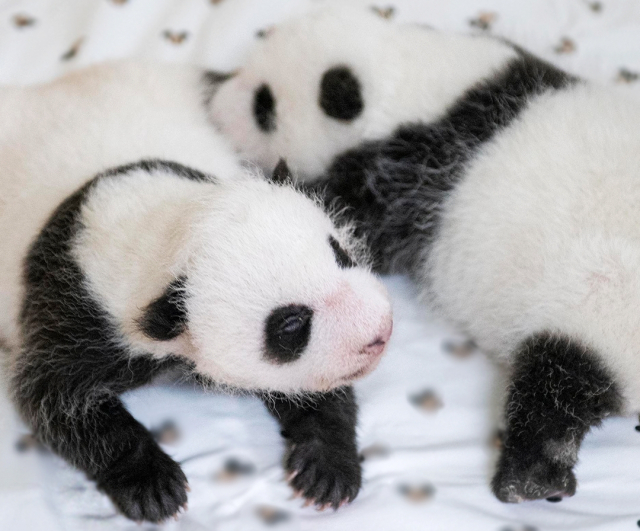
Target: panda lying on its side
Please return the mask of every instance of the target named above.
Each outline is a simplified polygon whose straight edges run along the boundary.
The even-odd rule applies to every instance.
[[[264,393],[290,444],[286,466],[292,487],[316,505],[336,507],[358,495],[360,471],[355,439],[356,406],[350,382],[375,368],[392,330],[390,307],[384,288],[365,266],[355,263],[357,247],[346,229],[337,229],[322,209],[291,187],[275,185],[245,173],[207,121],[202,102],[202,73],[184,68],[115,64],[91,68],[46,85],[29,88],[0,88],[0,306],[0,339],[7,353],[6,366],[12,396],[22,415],[44,444],[90,476],[128,518],[157,522],[177,513],[187,500],[185,474],[123,406],[118,394],[148,382],[163,369],[178,368],[200,381]],[[313,392],[313,406],[300,399]],[[180,162],[163,162],[159,156]]]
[[[267,166],[284,156],[307,178],[324,174],[309,186],[324,191],[327,202],[345,206],[370,245],[378,271],[408,272],[423,288],[423,293],[448,317],[511,369],[504,447],[492,485],[498,499],[509,502],[574,495],[577,483],[572,470],[584,435],[608,416],[640,410],[640,106],[614,90],[581,81],[510,45],[490,38],[448,35],[415,27],[398,27],[367,13],[344,10],[324,10],[274,29],[236,77],[224,84],[212,102],[211,115],[241,151]]]

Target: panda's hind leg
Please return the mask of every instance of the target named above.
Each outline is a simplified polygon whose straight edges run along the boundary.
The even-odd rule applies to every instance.
[[[512,503],[546,498],[554,500],[573,495],[576,489],[576,481],[573,471],[580,445],[591,427],[599,425],[604,418],[621,410],[622,397],[612,376],[593,352],[576,341],[557,334],[541,333],[530,337],[520,347],[515,355],[511,382],[508,390],[506,408],[506,427],[503,448],[492,484],[493,492],[500,501]]]

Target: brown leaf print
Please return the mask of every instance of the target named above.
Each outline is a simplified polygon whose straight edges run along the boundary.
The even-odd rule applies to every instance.
[[[68,61],[76,57],[79,52],[84,41],[84,37],[80,37],[74,42],[67,52],[64,53],[61,57],[61,61]]]
[[[173,421],[168,420],[163,423],[157,428],[150,430],[155,440],[162,444],[173,444],[177,442],[180,437],[180,433],[177,427]]]
[[[15,14],[12,19],[13,23],[17,28],[21,29],[31,27],[37,23],[36,19],[28,15],[24,14]]]
[[[482,12],[475,18],[470,20],[469,23],[472,27],[476,27],[484,31],[489,31],[494,23],[497,19],[498,15],[494,12]]]
[[[603,9],[603,4],[599,1],[594,1],[586,0],[586,3],[589,8],[590,9],[594,12],[596,13],[600,13]]]
[[[389,448],[383,445],[379,444],[373,444],[369,446],[362,449],[360,453],[360,460],[365,461],[378,458],[383,458],[387,457],[390,453]]]
[[[274,32],[275,28],[274,26],[269,26],[271,27],[261,29],[256,32],[256,37],[262,39],[264,39],[268,37]]]
[[[273,506],[261,505],[256,508],[256,514],[266,525],[271,526],[275,525],[288,520],[290,516],[287,512]]]
[[[377,14],[381,17],[385,19],[389,19],[392,18],[395,13],[395,8],[392,6],[380,7],[376,6],[372,6],[371,9]]]
[[[563,37],[558,45],[554,49],[555,52],[559,54],[567,54],[575,52],[577,47],[575,41],[568,37]]]
[[[414,503],[423,503],[433,498],[435,494],[436,490],[434,486],[428,483],[418,484],[413,484],[403,483],[398,486],[398,491],[410,501]]]
[[[436,393],[432,390],[428,389],[421,392],[409,396],[409,401],[415,406],[427,412],[434,413],[443,407],[443,403]]]
[[[477,346],[473,340],[468,339],[466,340],[447,340],[442,343],[442,347],[443,351],[458,358],[462,359],[470,357],[477,350]]]
[[[638,81],[640,78],[640,72],[630,70],[623,67],[619,69],[618,74],[616,81],[619,83],[632,83]]]
[[[22,453],[35,448],[38,448],[40,444],[36,438],[31,434],[26,434],[21,436],[18,440],[15,445],[16,450]]]
[[[188,38],[189,34],[187,31],[176,32],[169,30],[165,30],[163,33],[163,37],[173,44],[177,45],[181,44]]]
[[[235,480],[242,476],[249,476],[255,472],[255,466],[251,463],[241,461],[235,457],[231,457],[225,461],[223,468],[215,476],[215,480],[222,482],[230,482]]]

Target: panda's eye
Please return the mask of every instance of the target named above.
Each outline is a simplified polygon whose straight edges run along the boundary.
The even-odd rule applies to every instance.
[[[302,305],[290,305],[274,309],[267,319],[265,334],[266,358],[279,363],[287,363],[298,359],[307,345],[310,337],[313,312],[312,308]]]
[[[276,102],[270,87],[266,84],[263,84],[258,87],[254,95],[253,108],[254,117],[259,128],[265,133],[269,133],[275,130],[276,126]]]
[[[334,237],[330,235],[329,238],[329,243],[333,251],[336,261],[341,268],[351,268],[356,267],[357,264],[355,262],[340,245]]]
[[[308,314],[304,313],[295,313],[297,314],[288,317],[283,321],[281,326],[278,331],[279,334],[292,334],[298,332],[307,323],[309,318]]]

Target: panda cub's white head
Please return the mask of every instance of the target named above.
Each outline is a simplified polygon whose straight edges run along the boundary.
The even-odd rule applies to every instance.
[[[289,185],[279,185],[249,176],[217,181],[185,178],[163,165],[131,170],[99,180],[89,192],[81,211],[81,230],[76,240],[74,255],[102,303],[119,324],[124,337],[135,350],[161,355],[176,354],[193,361],[197,372],[221,384],[239,388],[293,393],[323,391],[344,385],[376,368],[393,328],[390,304],[385,288],[369,270],[347,229],[338,229],[318,204]]]
[[[436,120],[463,94],[480,80],[493,74],[518,54],[513,48],[496,39],[465,36],[436,31],[416,24],[398,24],[381,17],[371,9],[329,1],[299,17],[276,26],[258,41],[242,66],[232,77],[221,84],[209,103],[210,116],[240,153],[270,171],[280,158],[285,158],[300,179],[312,179],[321,175],[336,156],[366,140],[380,139],[390,135],[402,124]]]
[[[198,368],[218,380],[249,387],[286,391],[307,390],[325,390],[341,385],[367,373],[375,367],[391,333],[391,313],[385,290],[366,267],[357,265],[347,231],[338,230],[324,212],[310,200],[290,187],[270,185],[263,182],[251,182],[240,186],[231,186],[215,199],[215,207],[203,214],[193,228],[192,236],[193,252],[187,271],[185,289],[189,334]]]
[[[244,65],[234,76],[219,87],[210,104],[210,114],[215,124],[227,135],[242,154],[268,170],[272,169],[280,158],[285,158],[295,172],[303,177],[320,173],[335,154],[357,143],[370,125],[369,100],[379,99],[380,81],[376,82],[376,73],[380,74],[387,55],[395,53],[389,39],[397,39],[391,24],[369,10],[342,8],[322,8],[273,28],[258,42]],[[385,84],[394,83],[395,79],[387,79]]]

